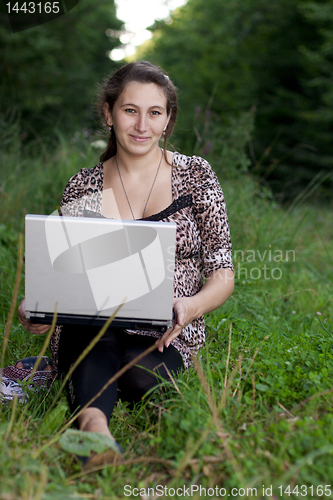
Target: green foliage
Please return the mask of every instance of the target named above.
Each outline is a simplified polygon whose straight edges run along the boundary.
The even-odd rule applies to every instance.
[[[40,427],[40,431],[41,435],[45,434],[46,435],[54,434],[58,430],[59,430],[62,425],[67,412],[68,412],[68,404],[64,401],[60,401],[54,409],[49,413],[45,417],[42,422]]]
[[[310,24],[317,29],[320,35],[320,44],[316,51],[313,47],[304,46],[300,47],[303,58],[303,63],[308,77],[305,82],[305,87],[308,93],[316,97],[311,106],[303,112],[302,117],[304,121],[308,124],[309,132],[314,128],[317,130],[317,134],[321,136],[322,142],[326,147],[322,152],[323,153],[320,165],[326,164],[331,161],[325,154],[331,144],[331,135],[329,128],[333,121],[333,93],[332,86],[333,64],[332,60],[333,56],[333,1],[326,2],[309,2],[301,5],[301,11]]]
[[[76,173],[84,166],[94,166],[96,162],[96,151],[90,144],[89,140],[82,134],[75,135],[70,143],[66,142],[63,135],[56,129],[53,134],[53,139],[24,147],[14,153],[12,149],[2,151],[3,162],[0,166],[0,178],[1,182],[0,199],[0,223],[23,230],[24,226],[24,217],[26,213],[51,213],[59,207],[60,202],[64,188],[70,177]]]
[[[14,287],[17,263],[18,241],[18,235],[16,231],[7,228],[5,224],[0,224],[0,303],[0,321],[4,323],[10,307]]]
[[[254,110],[240,114],[237,118],[231,117],[222,123],[218,116],[213,113],[207,108],[203,113],[200,107],[196,107],[196,124],[194,128],[197,140],[193,150],[194,154],[207,158],[218,170],[224,177],[239,179],[240,174],[247,172],[251,163],[247,154],[246,155],[247,146],[250,140],[254,125]]]
[[[102,435],[98,433],[88,433],[73,429],[69,429],[60,437],[59,443],[63,450],[67,451],[67,452],[76,454],[80,456],[89,457],[91,452],[102,453],[110,449],[117,451],[115,443],[111,438]],[[54,409],[52,413],[56,411]]]
[[[80,0],[77,6],[62,17],[40,26],[16,33],[12,33],[9,27],[4,24],[0,24],[0,44],[2,48],[0,55],[1,78],[0,91],[2,95],[0,113],[14,112],[24,120],[20,136],[26,140],[41,135],[53,129],[56,124],[61,124],[61,129],[71,131],[77,127],[82,128],[91,122],[91,102],[95,85],[115,66],[105,54],[119,44],[118,39],[107,37],[106,29],[120,30],[122,23],[116,18],[114,1],[105,0],[101,1],[97,5],[93,0]],[[5,8],[2,2],[1,9]]]
[[[164,67],[180,89],[180,116],[177,133],[179,140],[177,147],[192,151],[197,140],[198,119],[195,108],[208,108],[224,124],[229,124],[231,120],[256,106],[255,125],[250,158],[256,174],[269,181],[275,192],[292,198],[303,189],[320,170],[328,174],[318,194],[329,196],[332,188],[332,165],[331,132],[333,116],[332,83],[332,39],[333,7],[332,0],[315,1],[303,0],[229,0],[222,2],[218,0],[188,0],[187,4],[174,12],[170,21],[156,23],[152,29],[154,37],[138,52],[138,57],[150,59]]]

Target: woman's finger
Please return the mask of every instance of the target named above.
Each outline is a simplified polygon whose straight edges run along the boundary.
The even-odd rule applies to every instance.
[[[160,352],[163,352],[164,346],[170,333],[173,329],[174,328],[171,328],[164,333],[162,337],[157,340],[156,343],[160,342],[160,346],[159,344],[158,349]]]
[[[173,327],[165,332],[161,338],[155,342],[161,342],[157,349],[161,352],[163,352],[164,346],[167,347],[170,345],[173,340],[179,336],[183,328],[192,321],[194,317],[192,313],[190,313],[189,302],[189,298],[175,298],[173,301],[173,306],[175,318]]]
[[[182,326],[180,325],[176,325],[170,333],[165,342],[165,346],[168,347],[170,347],[169,346],[173,340],[179,336],[182,330]]]
[[[30,327],[29,329],[30,333],[37,335],[41,335],[46,333],[50,328],[50,325],[45,325],[43,324],[37,325],[30,323]]]

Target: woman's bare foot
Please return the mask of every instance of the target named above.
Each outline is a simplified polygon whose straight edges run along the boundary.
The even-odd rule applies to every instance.
[[[114,439],[109,429],[107,419],[104,413],[100,409],[93,407],[89,407],[91,408],[87,408],[79,415],[78,420],[80,430],[84,431],[93,432],[97,432]]]
[[[114,445],[104,452],[100,453],[91,453],[90,457],[78,457],[84,467],[84,470],[92,470],[96,467],[100,467],[106,464],[113,465],[120,463],[122,460],[122,451],[110,432],[107,419],[104,413],[99,409],[95,407],[88,407],[79,415],[78,419],[79,429],[82,431],[99,433],[109,438],[113,441]]]

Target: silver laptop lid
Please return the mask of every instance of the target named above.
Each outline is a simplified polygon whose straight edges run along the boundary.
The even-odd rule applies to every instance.
[[[75,322],[75,318],[87,322],[93,318],[97,318],[102,322],[112,315],[119,305],[123,304],[116,318],[125,320],[116,325],[128,328],[145,327],[158,328],[163,330],[172,325],[173,278],[174,269],[176,224],[163,222],[129,221],[102,218],[31,215],[26,215],[25,266],[25,291],[27,316],[40,322],[50,322],[57,302],[59,322]]]

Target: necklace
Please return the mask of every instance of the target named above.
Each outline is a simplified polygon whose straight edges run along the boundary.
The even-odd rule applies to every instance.
[[[144,217],[145,213],[152,191],[154,187],[157,176],[162,162],[163,155],[163,151],[161,151],[161,158],[155,175],[148,197],[143,211],[142,220]],[[135,218],[129,199],[122,179],[119,167],[117,160],[117,155],[115,155],[116,166],[117,166],[119,177],[126,197],[131,213],[134,221],[136,219]]]

